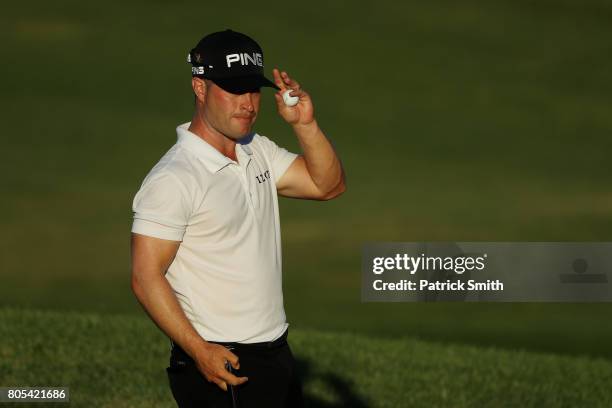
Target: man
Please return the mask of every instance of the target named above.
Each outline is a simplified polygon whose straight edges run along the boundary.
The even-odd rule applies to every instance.
[[[172,393],[180,407],[301,407],[301,385],[295,371],[295,363],[287,342],[288,327],[283,307],[281,265],[281,246],[277,194],[287,197],[321,200],[333,199],[345,190],[344,175],[340,161],[315,120],[311,98],[288,73],[273,69],[274,83],[264,77],[263,52],[257,43],[246,35],[228,30],[205,36],[190,53],[188,59],[192,66],[192,86],[195,97],[195,110],[191,122],[177,126],[178,141],[150,171],[134,199],[134,221],[132,229],[132,289],[147,313],[172,342],[170,365],[167,369]],[[303,151],[301,155],[292,154],[266,137],[250,132],[259,112],[260,87],[274,87],[278,113],[293,129]],[[300,99],[296,106],[286,106],[281,95],[287,89]]]

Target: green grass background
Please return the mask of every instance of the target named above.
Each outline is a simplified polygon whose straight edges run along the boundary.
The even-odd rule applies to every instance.
[[[299,329],[291,331],[289,336],[300,371],[304,377],[304,395],[308,406],[321,408],[342,407],[360,408],[371,407],[480,407],[484,406],[507,407],[609,407],[612,401],[609,379],[612,375],[612,363],[608,359],[565,356],[543,353],[501,350],[493,347],[478,347],[424,342],[410,338],[382,339],[360,335]],[[2,343],[0,350],[0,382],[9,385],[29,383],[70,387],[70,407],[170,407],[174,404],[168,388],[165,372],[159,368],[168,366],[169,341],[143,317],[137,316],[66,312],[26,311],[14,308],[1,308],[0,312]],[[25,356],[17,360],[14,355]]]
[[[206,33],[230,27],[254,36],[264,48],[267,73],[275,66],[289,71],[313,96],[319,122],[335,144],[348,174],[348,191],[339,199],[324,203],[281,199],[285,299],[289,322],[301,333],[334,331],[393,338],[404,336],[438,342],[611,358],[612,307],[606,304],[361,304],[360,300],[360,247],[366,241],[612,241],[612,191],[610,187],[612,137],[612,3],[598,0],[520,1],[435,1],[421,2],[289,2],[274,4],[246,2],[123,2],[31,1],[6,4],[0,17],[0,110],[2,117],[0,177],[0,305],[48,309],[144,315],[129,290],[129,238],[132,199],[146,173],[175,141],[175,125],[189,120],[193,109],[186,53]],[[271,92],[264,89],[257,131],[296,151],[298,145],[288,126],[277,116]]]

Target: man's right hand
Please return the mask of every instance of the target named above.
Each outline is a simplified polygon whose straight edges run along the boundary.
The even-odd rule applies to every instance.
[[[237,356],[225,347],[214,343],[207,343],[205,347],[196,352],[194,358],[197,368],[209,382],[213,382],[219,386],[222,390],[227,391],[227,385],[229,384],[234,386],[242,384],[248,381],[248,377],[237,377],[228,371],[225,366],[226,361],[230,363],[234,369],[239,369],[239,360]]]

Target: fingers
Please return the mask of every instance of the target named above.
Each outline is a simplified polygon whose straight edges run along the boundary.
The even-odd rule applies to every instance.
[[[305,91],[304,91],[300,89],[295,89],[291,91],[289,95],[291,96],[295,96],[301,98],[308,95],[307,94]]]
[[[238,377],[234,375],[230,372],[232,367],[235,369],[240,369],[239,359],[236,355],[229,350],[224,348],[224,354],[223,352],[224,361],[223,368],[216,373],[218,378],[231,385],[238,385],[242,384],[247,381],[248,381],[248,377]]]
[[[229,385],[235,386],[243,384],[248,381],[248,377],[238,377],[234,375],[228,371],[224,368],[219,369],[214,373],[212,375],[206,376],[207,380],[216,384],[220,388],[225,391],[227,391]]]
[[[223,371],[222,369],[217,375],[226,382],[232,385],[238,385],[248,381],[248,377],[238,377],[232,374],[229,367],[227,369],[224,365]],[[225,364],[230,364],[235,369],[239,369],[240,366],[238,357],[230,351],[226,349],[225,358],[226,359]]]
[[[231,373],[232,368],[237,370],[240,369],[239,359],[237,355],[233,353],[228,349],[220,345],[211,345],[207,357],[198,368],[208,381],[214,383],[222,390],[227,391],[229,385],[234,386],[242,384],[248,381],[248,377],[238,377]]]
[[[229,384],[234,386],[242,384],[248,381],[248,377],[238,377],[226,370],[221,370],[218,374],[217,378],[225,383]]]
[[[281,91],[285,90],[286,88],[284,84],[283,80],[281,77],[280,71],[276,68],[274,68],[273,71],[273,76],[275,84],[281,89]]]
[[[294,90],[298,90],[301,88],[300,84],[289,76],[286,71],[279,71],[276,67],[273,70],[273,75],[275,84],[282,90],[289,88]],[[293,95],[296,96],[298,95]]]
[[[227,383],[222,380],[215,378],[213,378],[212,381],[213,382],[220,388],[224,391],[227,391]]]
[[[233,353],[227,349],[225,349],[224,357],[226,361],[230,363],[234,369],[239,369],[240,365],[239,364],[239,358]]]
[[[289,75],[284,71],[281,72],[281,77],[286,87],[296,90],[301,88],[298,82],[291,78],[290,79]]]

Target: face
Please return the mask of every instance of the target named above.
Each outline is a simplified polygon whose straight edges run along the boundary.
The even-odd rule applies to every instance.
[[[204,108],[203,112],[204,118],[210,126],[227,137],[234,140],[238,140],[249,134],[256,119],[259,108],[260,100],[260,92],[254,92],[239,95],[230,93],[224,90],[209,80],[205,80],[206,86],[206,90]]]

